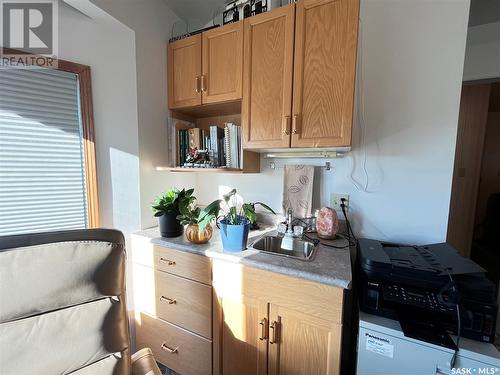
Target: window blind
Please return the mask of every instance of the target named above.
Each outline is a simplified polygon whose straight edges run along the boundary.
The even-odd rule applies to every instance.
[[[87,228],[87,219],[81,121],[79,107],[79,95],[78,78],[75,74],[56,70],[42,69],[11,69],[0,69],[0,235],[40,232],[58,230]]]

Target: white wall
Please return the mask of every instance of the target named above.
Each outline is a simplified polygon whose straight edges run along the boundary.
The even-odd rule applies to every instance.
[[[318,170],[315,189],[317,206],[328,205],[331,192],[349,193],[351,197],[351,213],[356,231],[362,236],[396,241],[420,243],[444,241],[446,237],[447,223],[466,35],[469,0],[452,1],[442,0],[419,2],[384,0],[363,0],[361,6],[360,58],[362,79],[358,96],[363,98],[364,130],[362,138],[359,118],[355,120],[353,151],[345,158],[333,160],[334,171],[329,172]],[[149,3],[150,9],[141,2],[105,0],[94,0],[136,31],[137,44],[138,134],[140,164],[142,228],[153,225],[149,204],[157,193],[172,186],[195,186],[200,203],[205,204],[218,197],[219,186],[237,187],[247,200],[263,200],[277,209],[281,207],[282,184],[282,169],[271,171],[263,161],[262,173],[257,175],[181,174],[153,171],[154,166],[167,161],[166,107],[165,46],[169,31],[162,28],[162,22],[169,25],[168,10],[155,0]],[[368,192],[358,191],[349,178],[354,164],[353,176],[362,184],[366,183],[362,165],[365,153],[369,179]],[[120,110],[108,112],[114,114],[127,109],[125,105],[120,105]]]
[[[196,176],[188,175],[181,175],[169,176],[164,172],[156,172],[155,167],[169,164],[169,144],[171,134],[168,130],[167,79],[167,43],[170,36],[172,25],[180,20],[167,6],[163,0],[148,0],[147,2],[134,0],[91,0],[97,5],[114,17],[128,26],[135,32],[137,75],[137,97],[138,119],[140,183],[141,227],[145,228],[156,225],[156,220],[152,215],[150,206],[156,195],[175,186],[194,185]]]
[[[378,239],[422,244],[443,241],[446,237],[451,185],[469,6],[469,0],[405,1],[381,0],[361,0],[361,27],[358,58],[362,61],[357,77],[363,77],[358,86],[364,103],[364,143],[360,139],[360,120],[356,117],[352,152],[346,157],[333,160],[334,171],[328,173],[317,168],[316,189],[318,196],[316,205],[329,205],[330,192],[350,193],[350,212],[355,230],[361,236]],[[263,161],[263,172],[258,175],[243,175],[201,174],[197,175],[196,194],[203,204],[216,198],[219,186],[236,187],[247,201],[261,200],[280,210],[282,193],[282,169],[270,170],[267,163]],[[358,191],[349,178],[354,166],[354,176],[363,186],[365,179],[362,165],[365,153],[369,179],[368,192]]]
[[[133,31],[88,2],[79,0],[70,2],[81,10],[80,12],[62,2],[59,7],[59,58],[91,66],[97,165],[101,226],[117,228],[126,232],[138,230],[140,226],[139,171],[139,155],[137,109],[136,65],[135,60],[135,43]]]
[[[468,30],[465,62],[463,80],[467,81],[483,79],[496,78],[500,78],[500,22],[486,24],[470,27]]]

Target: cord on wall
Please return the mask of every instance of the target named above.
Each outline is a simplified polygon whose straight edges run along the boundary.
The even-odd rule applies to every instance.
[[[363,47],[364,47],[363,42],[364,41],[363,34],[363,23],[360,17],[359,23],[358,40],[359,42],[357,68],[357,90],[356,88],[358,103],[357,108],[359,129],[360,127],[359,136],[359,142],[360,146],[363,151],[363,161],[362,165],[365,177],[364,185],[354,177],[355,163],[354,155],[352,158],[351,171],[349,175],[349,178],[357,190],[367,193],[372,193],[369,190],[369,175],[367,169],[367,156],[366,143],[365,120],[364,115],[365,111],[364,94]]]

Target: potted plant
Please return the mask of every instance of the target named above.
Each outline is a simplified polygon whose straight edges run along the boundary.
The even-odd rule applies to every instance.
[[[201,211],[198,218],[200,231],[206,224],[211,222],[214,218],[218,218],[222,202],[225,206],[225,212],[219,223],[221,236],[224,250],[230,252],[236,252],[244,250],[247,244],[250,224],[254,223],[256,219],[255,205],[259,205],[270,212],[275,213],[270,207],[265,204],[260,202],[250,203],[243,203],[238,209],[238,204],[236,198],[236,188],[223,196],[223,199],[219,199],[208,205],[205,209]]]
[[[212,227],[210,223],[215,217],[207,215],[200,219],[200,215],[201,211],[199,207],[194,208],[186,207],[181,210],[181,214],[177,217],[180,221],[182,225],[187,225],[185,232],[186,239],[191,242],[197,244],[202,244],[207,243],[211,239],[213,232]],[[200,222],[204,220],[204,224],[202,229],[200,229]]]
[[[160,233],[164,237],[176,237],[182,235],[183,227],[177,217],[185,208],[190,206],[195,199],[192,195],[195,189],[184,190],[186,189],[179,190],[174,188],[164,193],[156,199],[152,207],[154,216],[159,218]]]

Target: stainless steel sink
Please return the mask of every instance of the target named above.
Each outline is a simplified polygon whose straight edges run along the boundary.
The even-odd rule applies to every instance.
[[[306,241],[294,238],[292,241],[292,245],[290,250],[282,248],[282,240],[283,238],[279,236],[265,235],[259,239],[254,242],[251,246],[253,249],[278,255],[285,256],[302,260],[308,261],[312,258],[314,251],[315,247],[313,243]]]

